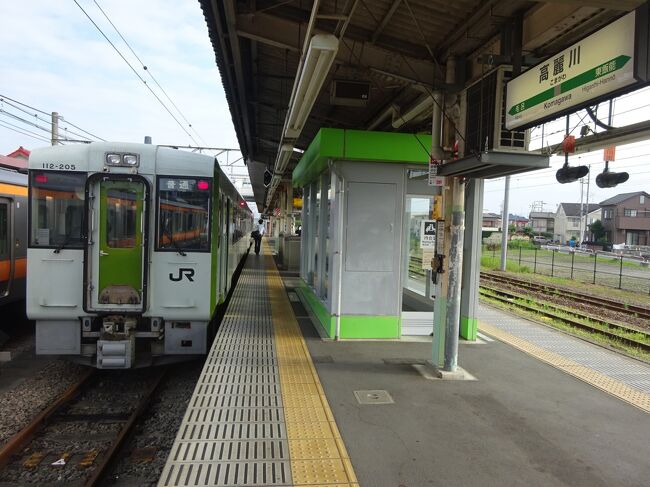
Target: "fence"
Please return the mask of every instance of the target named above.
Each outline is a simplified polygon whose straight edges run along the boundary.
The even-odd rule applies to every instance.
[[[527,267],[530,272],[555,277],[572,279],[587,283],[596,284],[630,291],[650,294],[650,265],[622,256],[614,256],[608,253],[601,253],[585,254],[578,252],[563,252],[556,249],[551,250],[541,249],[519,249],[508,249],[507,261]],[[490,255],[494,258],[500,258],[500,249],[487,250],[483,248],[483,255]]]

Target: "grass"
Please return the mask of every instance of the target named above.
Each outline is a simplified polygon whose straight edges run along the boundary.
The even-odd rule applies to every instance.
[[[493,257],[490,255],[481,255],[481,270],[496,270],[500,269],[501,261],[500,257]],[[531,269],[527,266],[519,265],[518,263],[508,260],[506,263],[506,271],[510,272],[519,273],[531,273]]]

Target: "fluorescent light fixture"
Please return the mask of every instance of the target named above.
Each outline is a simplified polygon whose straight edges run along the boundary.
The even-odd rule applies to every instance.
[[[311,38],[304,64],[297,86],[295,95],[290,104],[285,133],[285,138],[296,139],[300,134],[325,80],[337,53],[339,42],[338,38],[330,34],[317,34]]]

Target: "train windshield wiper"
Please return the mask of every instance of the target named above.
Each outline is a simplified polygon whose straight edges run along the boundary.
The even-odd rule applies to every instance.
[[[176,241],[173,238],[172,234],[169,230],[167,226],[163,226],[163,232],[168,236],[171,243],[176,249],[178,253],[182,256],[186,256],[186,254]]]

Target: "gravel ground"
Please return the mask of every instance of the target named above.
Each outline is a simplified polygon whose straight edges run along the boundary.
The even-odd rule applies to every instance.
[[[79,482],[87,479],[91,471],[79,465],[83,458],[94,450],[100,455],[92,465],[97,465],[102,457],[124,426],[124,422],[132,412],[151,383],[153,377],[158,376],[158,370],[150,369],[123,371],[99,371],[75,400],[51,417],[44,428],[38,432],[33,440],[0,473],[0,482],[17,482],[32,485],[47,485],[57,482]],[[26,468],[23,463],[35,453],[44,454],[45,458],[34,468]],[[53,465],[58,459],[63,458],[65,454],[69,455],[64,465],[60,466]]]
[[[203,360],[179,364],[172,366],[167,379],[157,395],[157,400],[143,416],[139,423],[135,428],[135,434],[123,450],[119,460],[105,480],[108,485],[134,485],[143,486],[156,485],[163,468],[199,376],[203,365]],[[138,461],[137,457],[145,448],[153,454],[153,459],[149,461]]]
[[[650,331],[650,323],[644,318],[635,317],[628,314],[606,309],[595,305],[578,301],[574,298],[565,297],[558,295],[551,295],[541,292],[537,292],[527,289],[522,289],[515,284],[510,284],[499,282],[489,281],[489,285],[497,288],[515,292],[529,297],[534,300],[549,302],[566,307],[583,311],[586,315],[590,315],[602,320],[611,320],[616,323],[626,324],[644,331]]]
[[[36,414],[43,410],[83,375],[86,369],[85,367],[62,360],[55,360],[36,373],[33,377],[25,380],[12,389],[0,391],[0,429],[0,444],[4,444],[10,437],[30,422]]]

